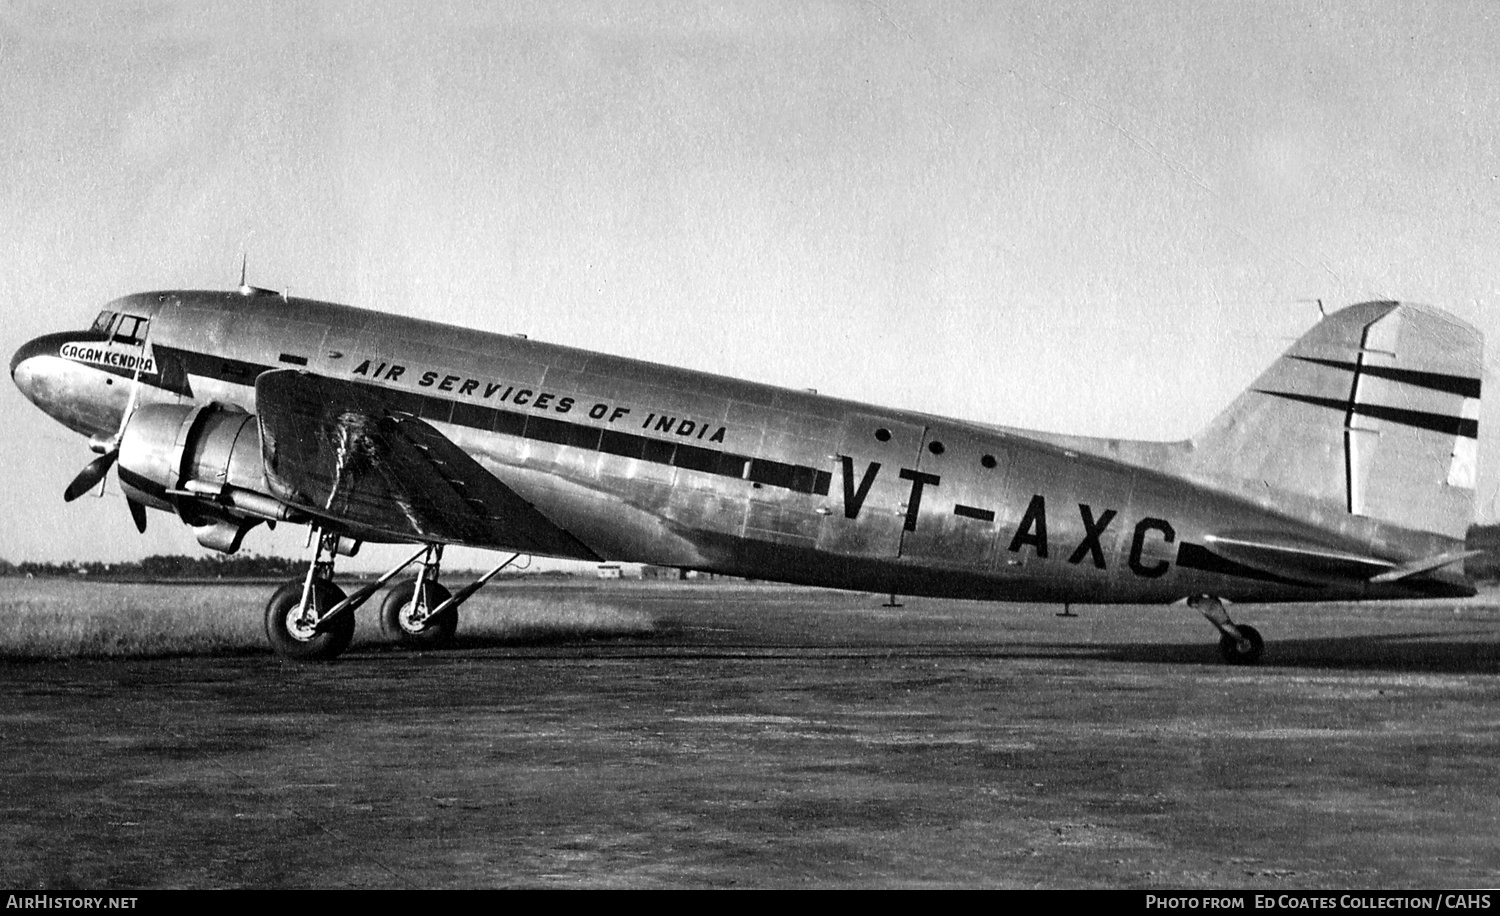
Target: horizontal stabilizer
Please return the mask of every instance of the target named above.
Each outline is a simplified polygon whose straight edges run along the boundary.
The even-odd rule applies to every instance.
[[[1223,535],[1208,535],[1203,539],[1213,551],[1223,557],[1248,566],[1277,574],[1324,579],[1367,579],[1393,569],[1398,565],[1390,561],[1347,551],[1310,541],[1268,533],[1234,533]]]
[[[1480,550],[1457,550],[1402,563],[1347,551],[1310,541],[1269,533],[1233,533],[1205,536],[1204,540],[1215,553],[1225,558],[1262,571],[1288,576],[1314,577],[1321,579],[1359,579],[1374,583],[1389,583],[1410,578],[1448,566],[1486,551]]]
[[[1398,581],[1438,569],[1477,555],[1487,552],[1481,549],[1471,549],[1451,552],[1407,563],[1372,577],[1370,581],[1376,583],[1384,583]]]

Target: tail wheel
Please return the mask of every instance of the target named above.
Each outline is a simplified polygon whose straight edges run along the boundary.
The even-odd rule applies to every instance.
[[[322,661],[334,659],[349,647],[356,627],[353,613],[342,613],[321,630],[314,627],[308,620],[317,618],[346,597],[344,591],[326,579],[313,581],[310,596],[310,613],[305,619],[300,606],[304,585],[302,580],[290,581],[277,590],[267,604],[265,620],[266,633],[273,650],[283,658],[300,661]]]
[[[1226,663],[1237,665],[1256,665],[1261,659],[1264,647],[1263,639],[1256,629],[1240,623],[1237,627],[1243,639],[1237,640],[1227,634],[1221,637],[1220,652]]]
[[[430,649],[444,647],[452,642],[458,623],[457,609],[453,608],[437,616],[418,619],[418,606],[414,599],[416,595],[416,580],[406,580],[393,588],[382,603],[380,617],[382,630],[402,644],[413,648]],[[450,592],[438,582],[424,581],[420,610],[422,614],[451,597]]]

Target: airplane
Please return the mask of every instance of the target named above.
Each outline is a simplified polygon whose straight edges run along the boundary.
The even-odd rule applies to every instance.
[[[147,292],[110,301],[88,329],[48,334],[27,342],[11,358],[12,380],[33,404],[77,434],[98,454],[64,490],[69,501],[99,485],[113,465],[138,530],[145,531],[147,507],[176,514],[207,548],[232,553],[258,523],[310,525],[308,572],[274,593],[264,616],[270,646],[287,660],[333,660],[351,643],[357,608],[413,563],[415,575],[389,590],[378,614],[383,630],[414,649],[451,643],[462,603],[521,554],[634,563],[880,594],[1063,604],[1188,604],[1217,627],[1222,658],[1235,665],[1259,662],[1265,643],[1255,627],[1232,621],[1224,602],[1310,602],[1474,595],[1462,568],[1476,485],[1482,337],[1474,327],[1438,309],[1392,301],[1362,302],[1324,316],[1202,431],[1184,442],[1150,442],[1050,434],[895,409],[278,293],[243,284],[236,290]],[[409,560],[350,595],[332,582],[334,562],[366,542],[416,545]],[[512,556],[455,593],[439,582],[445,545],[501,550]]]

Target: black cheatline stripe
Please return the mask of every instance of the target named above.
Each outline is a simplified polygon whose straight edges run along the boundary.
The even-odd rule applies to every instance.
[[[1345,412],[1352,411],[1356,414],[1412,427],[1473,439],[1478,439],[1478,420],[1460,417],[1372,404],[1350,404],[1348,401],[1282,392],[1254,389],[1259,393]]]
[[[832,475],[829,471],[725,452],[540,416],[445,399],[430,395],[378,387],[355,382],[378,394],[388,409],[408,413],[419,418],[627,457],[822,496],[829,495]],[[180,359],[186,373],[240,384],[253,385],[255,377],[273,367],[172,348],[170,354]]]
[[[1480,398],[1482,384],[1481,379],[1440,373],[1405,369],[1376,365],[1361,365],[1353,363],[1309,357],[1291,356],[1296,360],[1363,374],[1470,398]]]
[[[1298,586],[1311,586],[1313,583],[1287,578],[1241,564],[1218,555],[1200,545],[1185,541],[1179,548],[1176,564],[1180,568],[1192,569],[1210,573]]]
[[[985,522],[992,522],[996,514],[992,511],[969,506],[961,504],[956,504],[953,511],[955,515],[978,520]]]
[[[232,383],[253,386],[257,376],[265,371],[269,371],[274,367],[250,362],[220,357],[200,352],[156,345],[152,348],[157,351],[161,360],[168,356],[175,358],[185,374],[211,378]]]
[[[453,401],[429,395],[375,388],[389,408],[432,420],[529,439],[626,457],[821,496],[829,494],[832,474],[828,471],[721,451],[547,417]]]

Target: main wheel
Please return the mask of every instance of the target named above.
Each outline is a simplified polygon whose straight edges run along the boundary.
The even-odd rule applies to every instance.
[[[416,580],[410,578],[393,587],[382,603],[380,617],[382,630],[402,644],[413,648],[426,649],[441,648],[452,642],[458,623],[457,608],[451,609],[438,616],[419,621],[416,618],[417,607],[413,600],[416,595]],[[424,612],[448,599],[452,594],[438,582],[424,581],[422,607]]]
[[[1263,654],[1264,644],[1262,637],[1255,628],[1240,623],[1237,628],[1248,645],[1242,646],[1240,641],[1226,635],[1221,637],[1220,646],[1221,655],[1228,664],[1241,665],[1253,665],[1259,662]]]
[[[265,627],[269,642],[276,653],[286,659],[301,661],[321,661],[333,659],[347,649],[353,638],[355,621],[353,613],[346,612],[340,615],[321,631],[302,621],[300,605],[304,584],[300,579],[285,584],[274,593],[266,608]],[[310,597],[315,617],[345,598],[343,590],[327,580],[314,580]]]

